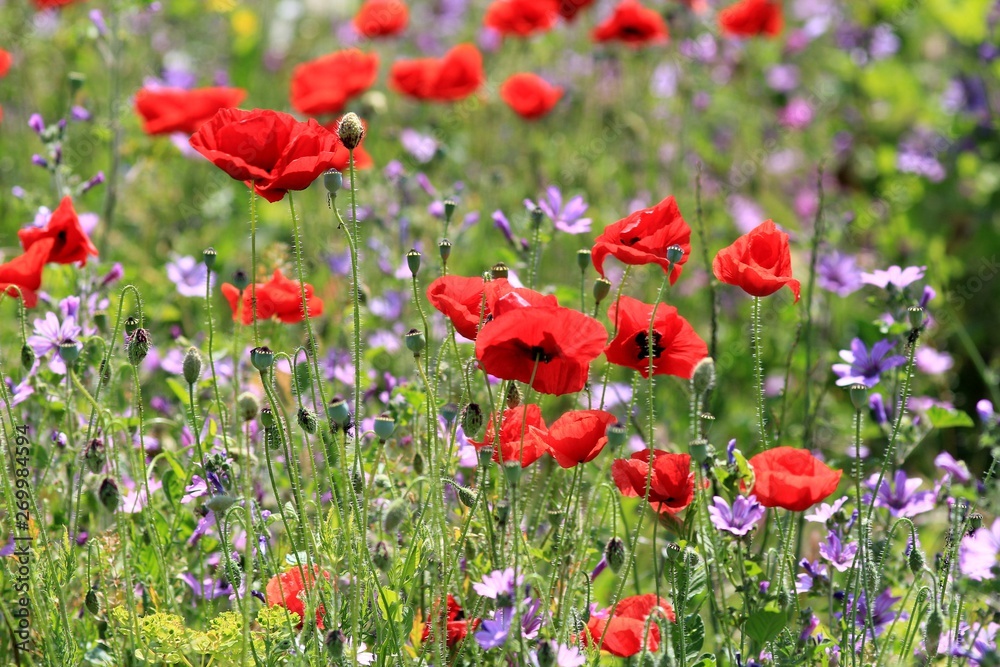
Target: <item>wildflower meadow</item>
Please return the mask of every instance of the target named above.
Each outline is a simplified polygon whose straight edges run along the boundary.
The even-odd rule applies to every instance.
[[[1000,2],[979,0],[0,0],[0,665],[251,667],[291,666],[500,667],[1000,666],[1000,288]]]

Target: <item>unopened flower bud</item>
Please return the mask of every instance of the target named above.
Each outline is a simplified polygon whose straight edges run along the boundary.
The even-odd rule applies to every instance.
[[[925,645],[929,652],[936,656],[938,653],[938,648],[941,636],[944,626],[944,619],[939,609],[934,608],[929,615],[926,623],[925,636]]]
[[[495,519],[500,526],[505,526],[510,514],[510,507],[509,503],[506,499],[502,499],[495,505]]]
[[[334,629],[327,633],[324,641],[327,652],[333,663],[337,664],[343,656],[346,638],[343,632],[338,629]]]
[[[395,429],[395,422],[391,414],[387,413],[383,413],[374,419],[373,431],[380,441],[384,442],[392,435]]]
[[[684,255],[684,251],[681,246],[675,244],[668,247],[666,255],[667,255],[667,259],[670,264],[676,264],[681,261]]]
[[[476,502],[476,492],[465,486],[456,484],[455,488],[460,501],[464,505],[469,508],[472,508]]]
[[[483,413],[480,407],[477,403],[472,402],[467,405],[462,412],[461,421],[462,428],[466,437],[473,438],[477,437],[483,425],[484,418]]]
[[[412,465],[414,472],[418,475],[422,475],[425,469],[423,456],[419,451],[415,451],[412,460]]]
[[[87,610],[92,614],[96,616],[100,613],[101,607],[100,598],[95,588],[92,587],[88,589],[85,598],[85,605]]]
[[[338,125],[338,135],[344,146],[350,150],[354,150],[363,140],[365,133],[365,128],[357,114],[350,112],[342,117]]]
[[[139,327],[130,337],[126,346],[126,353],[129,363],[137,367],[146,357],[150,348],[150,338],[147,330]]]
[[[452,251],[452,243],[448,239],[444,239],[440,241],[438,246],[439,250],[439,255],[443,263],[447,263]]]
[[[523,472],[520,461],[515,460],[504,462],[503,466],[503,470],[506,478],[511,487],[517,487]]]
[[[86,466],[92,473],[97,474],[102,471],[106,462],[106,456],[105,447],[103,441],[98,438],[94,438],[89,442],[84,451],[83,458]]]
[[[331,169],[324,172],[323,177],[324,186],[329,193],[335,197],[343,185],[343,175],[339,170]]]
[[[417,249],[412,249],[406,253],[406,261],[412,276],[416,276],[419,271],[421,262],[421,254]]]
[[[217,257],[217,251],[212,247],[208,247],[203,252],[203,261],[206,267],[211,271],[214,267],[216,263]]]
[[[300,427],[305,432],[309,434],[315,434],[318,426],[317,418],[314,412],[307,408],[303,407],[298,409],[297,414],[297,421]]]
[[[551,640],[539,642],[536,654],[537,657],[538,667],[554,667],[557,656],[557,650],[555,642]]]
[[[405,334],[404,339],[405,344],[408,350],[417,356],[422,352],[426,345],[426,340],[422,331],[415,328],[411,329]]]
[[[619,537],[613,537],[608,542],[605,548],[604,556],[610,569],[617,574],[625,563],[626,555],[626,551],[624,543]]]
[[[577,262],[578,266],[582,272],[587,270],[588,267],[591,263],[591,249],[580,249],[577,253]]]
[[[98,497],[102,505],[109,511],[114,512],[118,508],[120,500],[120,493],[117,485],[113,479],[109,478],[105,478],[98,490]]]
[[[258,400],[255,395],[248,392],[242,392],[237,399],[237,411],[241,418],[246,422],[253,420],[256,416],[260,408]]]
[[[301,361],[295,364],[293,376],[297,393],[301,396],[306,394],[309,390],[311,385],[311,368],[308,361]]]
[[[926,563],[924,555],[920,549],[913,545],[908,556],[908,565],[911,572],[917,577],[922,571]]]
[[[273,412],[269,406],[261,407],[259,414],[261,425],[266,429],[275,426],[275,420]]]
[[[391,557],[388,546],[385,541],[379,541],[375,546],[372,556],[372,562],[381,572],[387,572],[391,564]]]
[[[698,396],[702,396],[708,391],[714,388],[716,381],[716,376],[714,360],[710,357],[705,357],[695,365],[691,380],[693,392]]]
[[[451,424],[455,420],[458,415],[458,406],[453,402],[449,402],[441,407],[440,412],[441,416],[445,419],[446,423]]]
[[[34,364],[36,357],[34,350],[27,344],[22,345],[20,356],[22,365],[25,370],[31,369]]]
[[[505,402],[508,409],[513,409],[518,407],[521,403],[521,394],[516,384],[512,382],[508,384],[508,387],[505,396]]]
[[[593,294],[596,304],[600,304],[608,295],[611,289],[611,283],[606,277],[601,277],[596,280],[593,287]]]
[[[182,365],[182,371],[184,379],[189,385],[193,385],[197,383],[201,374],[203,361],[198,349],[192,346],[188,348],[184,357]]]
[[[252,348],[250,355],[252,365],[259,371],[265,371],[273,365],[274,357],[274,352],[266,346]]]
[[[407,519],[409,514],[409,510],[406,501],[398,499],[391,502],[386,509],[383,519],[383,530],[387,533],[393,534]]]
[[[492,266],[491,271],[492,279],[507,278],[509,274],[509,269],[507,265],[503,262],[498,262]]]

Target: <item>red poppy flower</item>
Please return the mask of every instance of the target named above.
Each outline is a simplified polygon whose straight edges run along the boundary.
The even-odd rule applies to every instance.
[[[484,19],[484,26],[495,30],[504,36],[527,36],[533,33],[547,31],[554,26],[559,16],[558,0],[494,0],[487,10]]]
[[[31,308],[37,304],[37,291],[41,284],[43,268],[56,241],[53,237],[41,238],[22,254],[5,263],[0,264],[0,293],[6,292],[9,296],[18,297],[18,291],[14,287],[19,287],[24,299],[24,307]]]
[[[34,0],[34,3],[38,9],[43,9],[41,10],[58,8],[63,6],[71,4],[77,0]]]
[[[764,507],[779,507],[794,511],[802,511],[823,500],[836,491],[842,475],[842,470],[834,470],[805,450],[789,447],[776,447],[751,457],[749,464],[754,471],[755,481],[753,492]]]
[[[193,134],[203,124],[211,119],[220,109],[237,107],[246,95],[246,91],[238,88],[211,87],[189,90],[178,88],[144,88],[138,91],[135,98],[135,110],[143,118],[143,131],[150,135],[166,134],[178,132]]]
[[[505,278],[499,278],[485,283],[484,288],[486,307],[485,323],[512,310],[536,306],[558,306],[558,301],[554,295],[544,295],[532,289],[523,287],[515,287]]]
[[[783,17],[781,3],[773,0],[741,0],[718,12],[718,22],[721,30],[725,35],[745,37],[760,35],[776,36],[781,33],[783,26]]]
[[[42,239],[51,238],[55,240],[46,259],[46,263],[70,264],[78,262],[85,266],[89,255],[97,256],[98,251],[82,227],[72,204],[72,200],[68,196],[63,198],[58,207],[53,213],[44,227],[30,227],[19,231],[18,235],[25,250],[30,249],[34,244]]]
[[[653,375],[671,375],[690,380],[696,364],[708,355],[707,345],[698,335],[688,321],[680,315],[675,307],[659,303],[654,324],[653,339],[654,360]],[[649,373],[649,324],[653,306],[623,295],[618,302],[612,304],[608,310],[609,321],[617,324],[617,335],[604,350],[609,362],[639,371],[645,379]]]
[[[478,449],[488,446],[494,447],[493,460],[499,463],[516,461],[521,463],[522,467],[527,467],[543,455],[547,450],[546,437],[548,432],[539,406],[535,404],[521,405],[515,408],[508,408],[503,412],[499,434],[500,448],[496,450],[496,432],[493,415],[489,421],[482,441],[469,441]]]
[[[270,579],[266,586],[266,598],[268,606],[281,606],[300,616],[300,628],[305,615],[305,603],[309,591],[313,586],[316,580],[316,576],[321,573],[328,581],[330,577],[328,572],[320,570],[319,566],[314,565],[311,574],[306,567],[296,566]],[[323,606],[319,605],[316,610],[316,623],[318,628],[323,629],[324,625],[322,619],[324,612]]]
[[[616,416],[602,410],[574,410],[564,414],[551,425],[546,436],[546,444],[549,452],[563,468],[570,468],[593,460],[602,450],[607,442],[606,433],[608,426],[617,422]]]
[[[463,99],[477,90],[485,80],[481,55],[474,45],[468,44],[459,44],[452,49],[441,59],[429,58],[396,61],[390,71],[390,86],[403,94],[419,99],[445,102]]]
[[[719,251],[713,262],[713,272],[716,278],[725,283],[739,287],[752,296],[762,297],[771,295],[787,284],[798,302],[800,295],[800,282],[792,278],[791,259],[788,234],[779,230],[771,220],[767,220],[736,240],[733,244]]]
[[[648,635],[644,636],[647,619],[656,607],[662,608],[667,618],[672,622],[676,619],[675,613],[668,601],[653,594],[645,594],[622,599],[615,609],[614,615],[609,619],[592,615],[586,628],[582,633],[583,642],[594,645],[604,639],[599,648],[618,657],[630,657],[639,653],[644,645],[651,652],[656,652],[659,646],[660,636],[658,624],[651,621]]]
[[[579,12],[589,7],[593,4],[594,0],[558,0],[558,10],[560,15],[567,21],[573,21]]]
[[[539,392],[559,395],[581,391],[586,384],[590,362],[600,355],[607,340],[607,332],[598,321],[573,309],[556,306],[535,306],[514,309],[497,316],[480,331],[476,343],[476,355],[485,370],[489,373],[500,378],[528,383]]]
[[[357,33],[363,37],[372,38],[393,36],[404,31],[408,24],[409,16],[409,10],[405,3],[400,0],[365,0],[353,20],[353,25]]]
[[[504,102],[521,117],[530,120],[538,119],[548,114],[561,98],[563,94],[563,89],[557,86],[553,86],[539,76],[532,73],[517,73],[508,78],[501,86],[500,95]]]
[[[686,454],[677,454],[659,450],[653,450],[653,470],[650,482],[649,502],[654,509],[662,514],[674,514],[686,508],[693,501],[694,489],[694,474],[691,470],[690,456]],[[644,497],[646,490],[649,455],[648,449],[634,453],[630,459],[617,459],[612,464],[612,477],[620,492],[627,497]]]
[[[608,226],[596,240],[592,249],[592,261],[598,272],[603,276],[605,258],[610,254],[626,264],[635,265],[654,263],[659,264],[665,272],[670,268],[666,257],[668,247],[678,244],[683,250],[683,258],[674,266],[669,283],[674,284],[679,277],[691,251],[690,241],[691,229],[682,216],[673,196],[669,196],[654,207],[638,211]]]
[[[484,280],[480,277],[466,277],[449,275],[437,278],[428,287],[426,293],[428,300],[433,307],[449,318],[459,334],[470,340],[476,340],[483,300]]]
[[[357,49],[347,49],[332,53],[296,66],[293,72],[290,89],[291,106],[301,113],[309,115],[334,114],[339,113],[350,99],[370,88],[377,78],[379,59],[377,54],[366,54]]]
[[[190,140],[190,145],[234,179],[243,181],[270,202],[280,201],[288,190],[304,190],[321,174],[332,167],[337,158],[338,138],[315,121],[300,122],[288,114],[270,110],[221,109],[210,121],[202,125]]]
[[[464,611],[452,595],[448,593],[447,600],[447,619],[446,623],[447,645],[453,647],[463,640],[467,635],[470,629],[475,629],[479,624],[479,619],[466,620]],[[432,635],[432,623],[429,619],[424,628],[421,641],[426,642]],[[437,612],[432,611],[432,616]],[[435,605],[439,604],[439,600]]]
[[[598,42],[621,41],[636,47],[650,43],[663,42],[668,39],[668,29],[662,17],[655,11],[642,6],[637,0],[621,0],[614,10],[611,16],[593,30],[593,39]]]
[[[267,283],[256,283],[257,316],[258,320],[265,320],[276,316],[282,323],[295,323],[303,320],[303,309],[301,289],[299,281],[286,278],[278,268]],[[241,292],[233,284],[225,283],[220,287],[233,313],[233,321],[241,321],[245,325],[251,324],[253,320],[252,309],[253,289],[249,286]],[[324,308],[324,302],[314,294],[314,286],[306,282],[305,288],[306,300],[310,318],[322,315]]]
[[[12,55],[7,51],[1,48],[0,49],[0,78],[4,78],[8,73],[13,61]]]

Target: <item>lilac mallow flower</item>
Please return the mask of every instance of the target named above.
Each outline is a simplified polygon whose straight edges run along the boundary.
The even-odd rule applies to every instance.
[[[915,363],[918,369],[922,372],[929,375],[937,375],[942,374],[951,369],[954,363],[953,357],[946,352],[940,352],[932,348],[925,346],[921,346],[916,352],[915,359]]]
[[[418,163],[426,163],[433,159],[438,149],[438,143],[433,136],[423,134],[411,128],[407,128],[400,132],[399,139],[402,146]]]
[[[820,258],[817,267],[817,285],[822,288],[844,298],[862,287],[861,271],[858,267],[854,256],[835,251]]]
[[[553,223],[556,229],[571,234],[589,233],[591,226],[591,219],[582,217],[589,206],[579,194],[563,204],[563,195],[556,186],[548,186],[544,199],[540,199],[537,205]],[[524,203],[529,213],[536,208],[536,203],[526,198]]]
[[[905,517],[910,518],[932,510],[936,507],[936,494],[935,490],[918,491],[924,482],[919,478],[908,478],[904,471],[900,470],[895,473],[893,483],[884,478],[875,496],[875,506],[888,508],[893,517],[901,518]],[[874,490],[879,476],[874,473],[866,482],[868,489]],[[866,504],[872,501],[870,492],[863,498]]]
[[[835,532],[831,531],[827,535],[827,540],[819,546],[819,555],[826,560],[839,572],[845,572],[850,568],[854,561],[859,545],[855,542],[844,544]]]
[[[480,647],[486,650],[503,646],[507,640],[515,614],[513,607],[503,607],[495,611],[492,619],[483,619],[479,631],[475,633],[475,638]],[[540,613],[541,601],[528,598],[524,601],[525,608],[521,615],[521,635],[526,639],[535,639],[544,621]]]
[[[891,286],[901,290],[913,283],[923,278],[927,267],[923,266],[919,267],[913,266],[903,268],[897,265],[893,265],[886,270],[876,270],[870,273],[866,272],[861,272],[861,279],[863,283],[876,286],[883,289],[887,289]]]
[[[998,559],[1000,555],[1000,517],[994,521],[991,528],[981,527],[972,534],[962,538],[959,549],[959,570],[966,576],[975,581],[994,579],[997,573]]]
[[[82,347],[76,338],[82,334],[82,329],[77,325],[74,317],[70,316],[64,318],[61,322],[55,313],[47,312],[45,319],[36,319],[34,323],[34,334],[28,337],[26,342],[34,351],[39,360],[49,354],[48,367],[55,374],[63,376],[66,372],[66,366],[59,353],[59,347],[63,344],[75,344],[78,348]]]
[[[757,500],[755,496],[745,497],[737,495],[731,507],[721,496],[714,496],[713,505],[708,507],[712,523],[718,530],[725,531],[737,536],[744,536],[752,530],[765,513],[765,509]]]
[[[203,262],[198,260],[191,256],[181,256],[166,264],[166,270],[168,278],[175,285],[177,290],[182,296],[193,297],[204,297],[206,289],[206,278],[212,283],[214,276],[209,276],[208,269]]]
[[[813,562],[806,559],[802,559],[799,564],[806,572],[797,575],[796,586],[796,592],[801,593],[810,592],[815,584],[828,581],[828,570],[826,566],[818,561]]]
[[[822,503],[811,514],[807,514],[803,517],[808,521],[825,524],[832,520],[835,514],[840,511],[849,499],[846,495],[836,501],[832,504]]]
[[[860,383],[870,388],[879,382],[880,374],[893,368],[903,365],[906,361],[902,355],[888,355],[895,344],[886,339],[876,342],[872,347],[870,351],[859,337],[852,341],[850,350],[841,350],[839,354],[846,363],[833,364],[832,368],[833,372],[838,375],[837,386],[849,386]]]
[[[945,472],[945,474],[961,483],[966,483],[971,481],[971,475],[965,463],[957,460],[947,452],[941,452],[934,460],[935,466]]]
[[[902,598],[892,596],[891,590],[887,588],[877,597],[871,610],[870,628],[868,618],[869,612],[866,598],[863,592],[859,595],[857,605],[852,605],[855,610],[855,623],[860,627],[869,627],[868,631],[873,633],[876,637],[882,634],[896,617],[896,612],[891,608]],[[901,620],[907,619],[909,615],[904,612],[899,615]]]
[[[496,570],[484,576],[481,582],[474,583],[473,588],[480,595],[487,598],[496,599],[502,595],[512,597],[515,591],[515,580],[513,568],[508,568],[504,570]],[[523,584],[523,576],[517,577],[517,585]]]

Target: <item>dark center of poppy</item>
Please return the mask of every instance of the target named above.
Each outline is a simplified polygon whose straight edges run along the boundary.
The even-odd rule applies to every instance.
[[[553,360],[554,356],[548,353],[545,349],[540,346],[534,346],[529,349],[529,354],[536,362],[547,363]]]
[[[646,331],[642,331],[635,335],[634,339],[638,349],[637,357],[640,361],[648,358],[650,349],[649,339]],[[652,347],[654,359],[658,359],[665,349],[660,343],[662,337],[661,332],[653,331],[653,343]]]
[[[623,39],[633,38],[642,38],[646,36],[646,31],[637,26],[631,25],[627,25],[622,28],[620,33]]]

